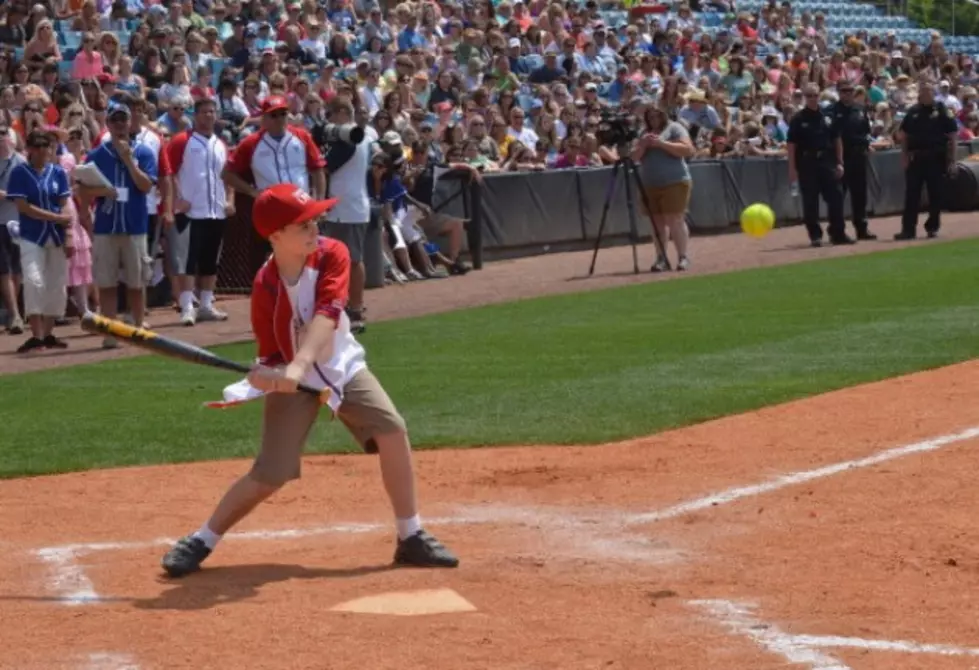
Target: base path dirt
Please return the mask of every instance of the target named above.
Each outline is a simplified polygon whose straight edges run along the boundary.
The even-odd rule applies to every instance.
[[[900,219],[892,217],[872,220],[871,227],[881,239],[845,247],[810,248],[802,226],[779,229],[759,240],[736,233],[694,238],[691,243],[692,269],[687,273],[650,274],[649,269],[654,259],[652,243],[639,247],[640,274],[634,275],[631,246],[621,246],[600,250],[595,275],[588,277],[592,251],[555,254],[487,263],[482,271],[471,272],[466,277],[420,282],[369,291],[366,298],[371,323],[551,294],[590,290],[756,267],[778,265],[822,258],[879,252],[909,246],[907,242],[893,242],[893,235],[900,230]],[[58,330],[58,334],[69,341],[70,350],[17,355],[15,351],[25,337],[0,336],[0,374],[23,372],[145,354],[142,350],[126,347],[107,352],[100,349],[101,339],[84,333],[75,324]],[[169,309],[155,309],[148,319],[155,330],[203,346],[251,340],[248,300],[223,300],[221,307],[231,315],[227,322],[198,324],[195,328],[180,327],[177,313]],[[979,235],[975,213],[943,215],[942,240],[914,242],[910,244],[932,244]]]
[[[893,670],[979,667],[979,536],[974,527],[979,498],[974,475],[979,436],[979,363],[969,363],[855,388],[625,443],[584,448],[538,447],[418,453],[420,495],[429,527],[463,559],[458,570],[390,570],[393,529],[373,455],[306,458],[303,476],[226,537],[201,573],[176,582],[160,579],[159,559],[171,539],[199,526],[228,483],[250,466],[243,461],[105,471],[4,482],[0,521],[0,614],[0,669],[234,669],[238,670],[458,668],[499,670],[605,668],[700,670],[834,669]],[[334,611],[384,603],[389,612],[414,602],[419,610],[439,604],[462,611],[407,616]]]

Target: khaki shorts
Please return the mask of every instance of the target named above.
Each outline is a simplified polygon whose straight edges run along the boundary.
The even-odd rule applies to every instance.
[[[296,393],[292,394],[269,394],[265,399],[261,450],[251,470],[251,477],[257,481],[274,486],[279,486],[300,476],[301,458],[308,436],[320,410],[319,400],[309,395]],[[367,368],[353,376],[343,389],[344,397],[337,416],[367,453],[375,453],[377,449],[375,437],[406,431],[405,422],[378,380]]]
[[[93,276],[96,286],[104,289],[115,288],[121,280],[130,289],[139,289],[145,287],[152,278],[152,260],[147,253],[147,235],[93,235]]]
[[[645,195],[650,209],[647,213],[652,216],[661,215],[677,215],[686,213],[691,195],[692,186],[691,182],[687,181],[660,187],[645,187]]]

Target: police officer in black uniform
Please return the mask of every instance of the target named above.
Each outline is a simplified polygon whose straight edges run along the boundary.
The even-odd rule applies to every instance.
[[[844,198],[848,190],[850,195],[853,226],[858,240],[876,240],[876,236],[869,232],[867,218],[867,182],[870,123],[865,106],[854,104],[854,87],[852,83],[843,81],[837,87],[840,99],[832,105],[829,111],[843,144],[844,168],[842,183]]]
[[[935,238],[940,228],[940,214],[943,203],[943,192],[945,176],[954,174],[957,125],[952,110],[934,99],[934,82],[923,79],[919,82],[918,103],[909,109],[900,126],[902,138],[902,163],[905,167],[906,183],[905,201],[901,232],[895,235],[895,240],[911,240],[916,238],[918,215],[922,185],[927,186],[929,199],[929,212],[924,228],[929,238]]]
[[[803,217],[812,247],[821,247],[823,234],[819,222],[819,199],[821,194],[827,205],[829,225],[827,231],[831,244],[853,244],[854,240],[846,236],[843,212],[843,196],[840,181],[844,173],[842,144],[838,130],[831,117],[823,113],[819,106],[819,87],[810,83],[804,90],[806,106],[791,119],[788,133],[787,142],[790,181],[798,183],[803,205]]]

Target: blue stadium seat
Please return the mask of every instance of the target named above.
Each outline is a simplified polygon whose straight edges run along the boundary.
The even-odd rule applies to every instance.
[[[212,86],[216,89],[220,80],[223,71],[227,65],[230,59],[220,58],[222,59],[215,58],[210,61],[210,64],[212,72]]]
[[[60,34],[61,42],[62,45],[69,48],[76,49],[80,48],[82,32],[74,31],[66,31]]]

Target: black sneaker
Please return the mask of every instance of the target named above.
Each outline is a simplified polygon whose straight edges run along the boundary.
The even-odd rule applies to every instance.
[[[449,268],[449,273],[454,276],[462,276],[468,273],[472,269],[470,265],[466,263],[459,260],[456,260]]]
[[[868,231],[862,231],[857,233],[857,240],[864,241],[873,241],[878,239],[877,235],[872,233]]]
[[[822,246],[822,241],[819,239],[814,239],[810,240],[810,247],[815,248],[821,248]]]
[[[916,239],[916,234],[914,233],[901,232],[894,235],[894,241],[908,241]]]
[[[193,536],[185,536],[177,541],[175,545],[166,553],[162,560],[162,566],[171,578],[178,578],[200,570],[201,564],[212,552],[200,538]]]
[[[443,545],[433,536],[421,529],[415,534],[403,540],[399,540],[394,557],[394,563],[398,565],[409,565],[419,567],[457,567],[460,561]]]
[[[831,245],[836,246],[854,245],[856,242],[854,239],[844,235],[840,237],[831,238],[830,241]]]
[[[928,230],[930,231],[926,231],[927,237],[929,239],[934,239],[938,237],[938,231],[934,230]]]
[[[44,341],[41,339],[32,336],[16,350],[18,354],[21,354],[45,348]]]
[[[68,349],[68,343],[58,338],[52,334],[45,337],[43,341],[44,348],[55,349]]]

